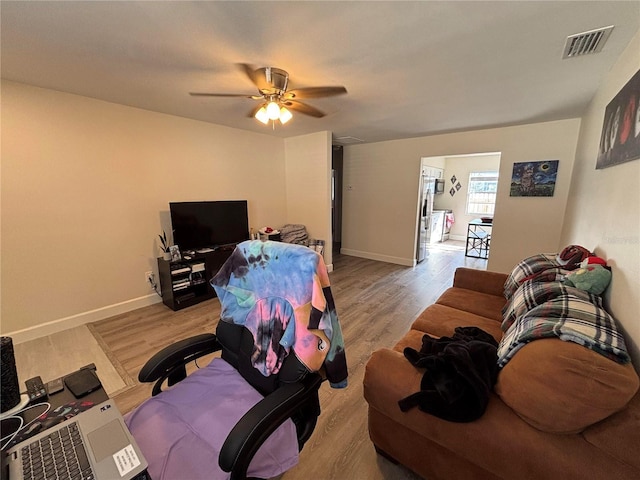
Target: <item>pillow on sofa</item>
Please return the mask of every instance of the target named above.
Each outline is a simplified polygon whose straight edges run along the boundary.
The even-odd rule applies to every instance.
[[[547,301],[563,296],[570,295],[595,304],[602,309],[601,298],[583,290],[556,281],[548,282],[539,282],[535,280],[525,280],[507,302],[502,311],[503,315],[503,321],[501,325],[502,331],[506,332],[515,321],[534,307],[541,305]]]
[[[495,391],[507,405],[513,409],[523,420],[542,431],[553,433],[576,433],[622,409],[637,391],[640,381],[631,363],[620,364],[578,344],[550,338],[537,340],[523,346],[499,373]]]
[[[507,279],[504,286],[504,294],[505,298],[509,299],[523,282],[535,276],[538,276],[548,271],[549,274],[543,279],[538,277],[538,280],[549,281],[559,280],[556,274],[561,271],[561,266],[556,259],[556,254],[537,254],[521,261],[516,265]]]

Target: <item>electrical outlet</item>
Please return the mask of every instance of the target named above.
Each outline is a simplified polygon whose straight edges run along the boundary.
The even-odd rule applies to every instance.
[[[154,273],[151,271],[147,271],[149,272],[145,272],[145,283],[149,283],[149,284],[153,285],[154,281]]]

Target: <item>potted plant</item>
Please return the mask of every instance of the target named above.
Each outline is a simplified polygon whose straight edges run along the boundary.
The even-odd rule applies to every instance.
[[[171,255],[169,247],[170,247],[169,243],[167,239],[166,233],[163,229],[163,234],[159,236],[161,247],[163,254],[163,259],[167,261],[171,261]]]

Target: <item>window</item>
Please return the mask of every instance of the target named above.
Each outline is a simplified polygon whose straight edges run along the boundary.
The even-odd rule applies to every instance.
[[[466,213],[470,215],[494,215],[498,181],[498,171],[488,171],[486,172],[471,172],[469,178],[469,182],[467,198]]]

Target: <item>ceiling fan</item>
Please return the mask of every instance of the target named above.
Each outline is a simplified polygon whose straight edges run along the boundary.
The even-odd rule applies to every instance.
[[[347,93],[346,87],[340,86],[333,86],[311,87],[287,90],[289,75],[286,71],[275,67],[265,67],[256,69],[248,64],[239,64],[240,67],[258,89],[259,94],[254,95],[227,93],[207,93],[189,92],[193,96],[216,97],[236,97],[260,100],[261,103],[252,110],[249,115],[266,124],[270,121],[280,120],[283,125],[292,118],[291,110],[307,115],[318,118],[325,116],[324,112],[298,100],[339,95]]]

